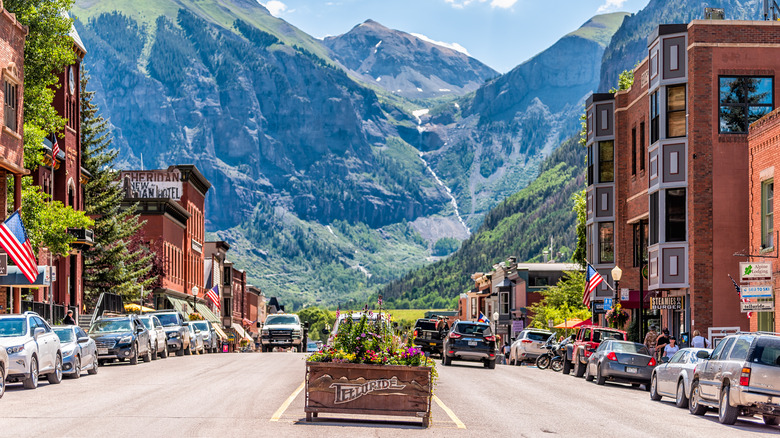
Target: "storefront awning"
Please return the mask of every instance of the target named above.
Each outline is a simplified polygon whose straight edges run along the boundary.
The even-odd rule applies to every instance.
[[[168,301],[172,304],[174,309],[183,314],[190,314],[189,310],[191,309],[191,304],[185,300],[175,297],[166,294],[165,296]]]
[[[227,335],[221,327],[221,323],[220,318],[209,309],[205,304],[201,303],[197,303],[197,309],[200,314],[207,320],[211,322],[217,334],[223,341],[228,339]]]
[[[251,342],[253,341],[253,339],[239,324],[233,322],[232,326],[231,326],[242,339],[245,339]]]
[[[45,274],[46,268],[45,266],[37,266],[38,274],[35,280],[35,282],[31,283],[29,281],[20,270],[17,266],[7,266],[7,275],[3,276],[0,276],[0,286],[27,287],[41,287],[48,286],[51,284],[49,276]]]

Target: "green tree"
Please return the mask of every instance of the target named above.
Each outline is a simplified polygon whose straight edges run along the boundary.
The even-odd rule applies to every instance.
[[[66,122],[57,112],[52,104],[58,83],[58,75],[64,71],[65,67],[75,62],[75,54],[73,48],[73,41],[68,37],[73,21],[62,13],[71,9],[74,0],[5,0],[2,5],[10,12],[15,14],[18,21],[29,29],[24,48],[24,127],[25,167],[35,170],[43,161],[43,139],[49,134],[62,131]]]
[[[614,93],[621,90],[625,90],[629,89],[633,85],[634,79],[634,69],[630,70],[625,70],[619,74],[618,83],[617,88],[613,88],[609,90],[610,93]]]
[[[434,245],[433,250],[433,255],[438,256],[445,256],[450,254],[456,251],[460,246],[460,241],[457,239],[449,237],[445,237],[437,240]]]
[[[577,240],[575,250],[572,255],[572,261],[585,267],[587,262],[586,241],[586,193],[584,189],[583,191],[576,192],[572,195],[573,205],[574,203],[573,210],[577,216],[576,233]]]
[[[541,328],[546,328],[550,319],[557,325],[567,319],[578,318],[584,320],[590,316],[590,311],[582,304],[585,282],[585,276],[583,272],[573,271],[567,271],[557,285],[548,288],[540,292],[543,297],[541,301],[530,306],[529,310],[535,315],[530,325]]]
[[[137,238],[143,225],[133,207],[123,209],[121,205],[124,196],[121,186],[116,183],[120,177],[113,167],[118,151],[110,148],[111,144],[107,121],[99,114],[98,107],[93,103],[94,91],[88,91],[89,74],[84,70],[81,75],[81,119],[82,165],[91,175],[84,188],[85,210],[94,220],[94,233],[95,245],[84,252],[84,280],[85,300],[89,305],[96,301],[100,293],[109,291],[120,294],[126,299],[136,301],[140,296],[140,287],[148,288],[156,279],[158,272],[152,272],[154,267],[162,262],[153,263],[156,256],[149,244]]]
[[[326,337],[322,335],[322,329],[328,326],[332,327],[336,317],[334,313],[319,307],[308,307],[301,310],[297,313],[302,322],[308,322],[309,326],[308,338],[312,340],[325,340]]]

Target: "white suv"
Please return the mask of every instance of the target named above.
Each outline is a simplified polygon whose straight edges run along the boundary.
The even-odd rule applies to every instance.
[[[5,348],[8,355],[7,381],[12,382],[23,382],[24,387],[28,389],[37,388],[39,375],[45,374],[49,383],[54,384],[60,383],[62,379],[62,357],[59,338],[45,321],[36,312],[26,312],[22,314],[16,314],[0,315],[0,347]]]

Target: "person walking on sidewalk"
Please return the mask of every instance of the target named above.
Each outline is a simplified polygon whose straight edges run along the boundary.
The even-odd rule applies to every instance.
[[[695,348],[711,348],[711,344],[709,340],[701,335],[698,330],[694,330],[693,337],[691,342],[691,346]]]
[[[669,344],[668,344],[664,347],[664,351],[663,356],[669,358],[671,358],[680,348],[676,344],[676,338],[673,336],[669,338]]]
[[[658,335],[656,331],[656,326],[651,324],[650,330],[646,335],[644,340],[644,344],[648,349],[652,357],[655,357],[655,353],[656,343]]]
[[[77,325],[77,323],[73,317],[73,312],[72,310],[68,310],[66,316],[63,318],[62,323],[64,325]]]
[[[664,350],[667,345],[669,345],[669,332],[668,328],[664,328],[661,335],[657,338],[656,343],[656,350],[657,360],[664,356]]]

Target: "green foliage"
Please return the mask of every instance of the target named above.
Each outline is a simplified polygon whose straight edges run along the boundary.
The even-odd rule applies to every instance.
[[[436,241],[433,248],[433,255],[438,256],[445,256],[450,254],[456,251],[460,246],[460,242],[458,239],[446,237],[447,238],[442,238]]]
[[[575,250],[572,256],[572,261],[582,266],[585,266],[587,262],[586,241],[586,197],[585,189],[579,192],[575,192],[572,196],[573,204],[574,202],[573,210],[576,214],[577,219],[576,232],[577,240]]]
[[[121,186],[117,185],[118,173],[112,166],[119,151],[111,149],[108,122],[99,115],[97,106],[93,102],[94,92],[88,90],[89,73],[82,71],[81,80],[81,119],[82,165],[91,175],[84,188],[85,208],[87,214],[94,218],[94,235],[95,245],[84,252],[84,280],[85,300],[88,305],[93,304],[102,292],[120,293],[126,300],[135,301],[140,297],[140,287],[148,287],[157,280],[155,266],[156,256],[148,246],[138,241],[142,225],[133,208],[121,209],[121,203],[124,198]]]
[[[269,47],[275,44],[283,44],[277,37],[269,33],[259,29],[242,20],[236,20],[234,23],[234,27],[245,37],[259,47]]]
[[[548,328],[548,320],[552,319],[556,325],[568,319],[576,318],[584,320],[590,316],[590,311],[582,304],[585,281],[585,276],[583,272],[570,271],[564,273],[564,277],[555,285],[541,291],[542,298],[540,302],[532,304],[528,310],[535,315],[530,325],[540,328]]]
[[[160,16],[156,21],[156,36],[152,46],[148,64],[148,69],[152,77],[158,80],[172,89],[178,88],[187,77],[186,66],[190,65],[191,61],[196,55],[191,46],[181,31],[174,26],[167,18]]]
[[[630,89],[633,84],[634,78],[634,70],[632,69],[630,70],[625,70],[620,73],[618,80],[618,84],[617,88],[613,88],[608,91],[611,93],[615,93],[618,91]]]
[[[308,337],[311,340],[326,340],[328,336],[323,336],[322,331],[325,328],[333,326],[335,319],[335,313],[329,311],[325,309],[316,306],[314,307],[307,307],[301,310],[297,314],[302,322],[308,322],[309,326]]]
[[[75,54],[73,48],[73,42],[68,36],[73,20],[62,15],[62,11],[69,11],[74,0],[7,0],[2,3],[4,8],[15,14],[18,21],[29,28],[24,50],[24,125],[25,167],[35,170],[43,161],[43,150],[42,146],[44,138],[52,133],[60,132],[64,127],[66,122],[57,112],[52,105],[55,92],[58,85],[58,75],[69,65],[75,62]]]
[[[105,13],[89,19],[89,26],[95,33],[99,35],[105,40],[111,41],[111,47],[131,60],[136,61],[140,58],[145,44],[145,29],[137,24],[137,22],[117,11],[109,13]]]

